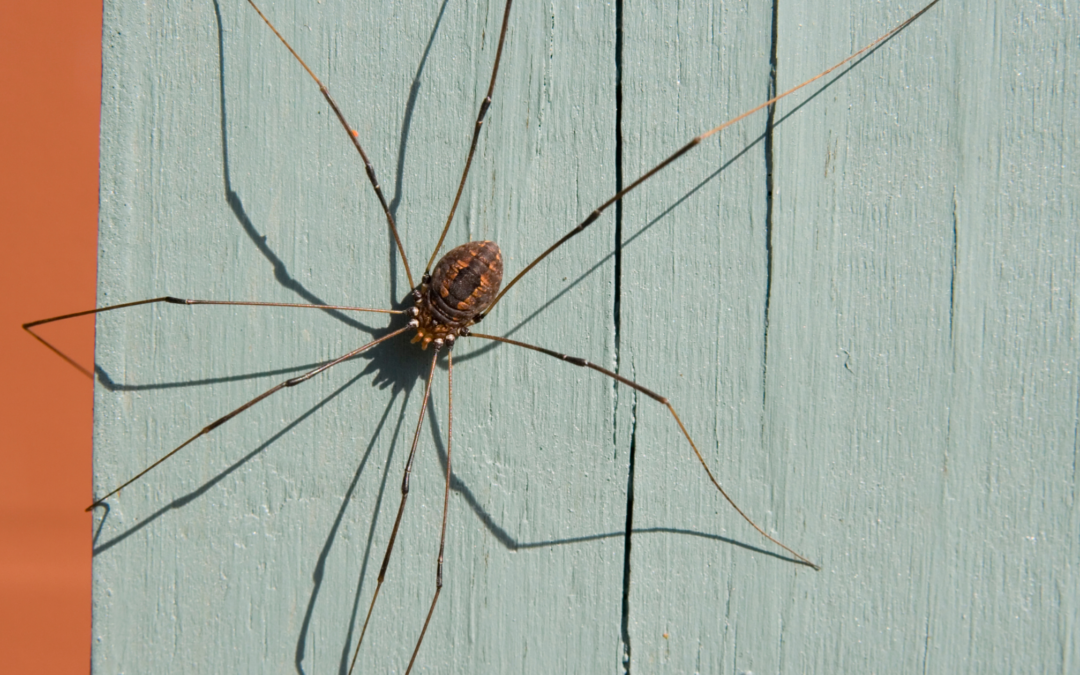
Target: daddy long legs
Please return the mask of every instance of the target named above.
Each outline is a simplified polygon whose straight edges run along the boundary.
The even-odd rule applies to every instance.
[[[441,599],[433,630],[442,631],[444,647],[452,650],[461,642],[474,643],[470,651],[479,656],[468,659],[431,656],[431,668],[440,669],[444,664],[467,670],[478,662],[501,673],[525,653],[541,659],[526,670],[549,669],[572,671],[593,658],[598,663],[610,660],[612,650],[625,656],[627,643],[634,639],[628,620],[616,629],[618,649],[608,639],[612,628],[580,612],[586,606],[600,617],[625,615],[626,586],[637,577],[627,575],[624,529],[629,486],[626,478],[629,448],[644,448],[637,421],[653,403],[640,397],[648,392],[619,388],[598,373],[566,372],[570,366],[505,347],[475,349],[496,362],[482,370],[494,381],[486,384],[476,381],[461,384],[472,365],[458,370],[459,397],[462,390],[469,390],[465,400],[488,402],[475,405],[488,412],[485,416],[470,417],[464,405],[455,408],[455,427],[475,435],[462,449],[460,430],[455,459],[484,446],[496,449],[475,465],[487,464],[488,475],[455,467],[455,492],[484,525],[479,540],[470,540],[461,533],[467,529],[463,520],[451,521],[448,551],[462,572],[472,566],[474,587],[461,584]],[[236,453],[243,430],[220,440],[205,439],[207,449],[200,456],[177,455],[169,471],[188,471],[188,487],[179,487],[181,497],[160,495],[161,485],[143,480],[125,489],[117,503],[110,502],[109,514],[98,540],[99,560],[107,559],[119,545],[130,546],[144,537],[158,540],[151,532],[168,520],[187,513],[193,505],[214,500],[226,520],[252,518],[241,530],[246,534],[231,539],[227,547],[271,549],[280,532],[304,530],[297,520],[318,522],[320,510],[303,515],[301,508],[313,501],[333,501],[322,531],[299,536],[294,563],[270,570],[266,562],[274,556],[255,553],[245,564],[255,566],[243,572],[226,572],[222,566],[224,539],[217,539],[204,529],[193,545],[184,535],[138,562],[115,560],[117,578],[131,578],[137,574],[128,564],[142,564],[143,575],[165,561],[190,560],[157,590],[157,605],[150,613],[159,620],[149,621],[132,618],[120,621],[135,633],[147,631],[143,639],[147,644],[160,644],[166,635],[183,635],[182,642],[201,646],[187,651],[193,665],[219,663],[239,642],[261,641],[242,626],[258,626],[256,633],[267,633],[264,621],[249,620],[254,611],[261,617],[272,615],[296,627],[289,635],[299,636],[285,660],[270,656],[284,645],[268,637],[263,640],[265,663],[295,663],[296,669],[322,670],[313,661],[335,640],[327,635],[320,635],[317,650],[312,641],[313,625],[340,628],[336,645],[342,648],[327,659],[334,664],[345,664],[347,647],[356,643],[381,557],[380,544],[388,539],[396,506],[382,509],[384,496],[393,500],[395,466],[399,467],[412,434],[406,430],[409,413],[415,415],[416,398],[420,396],[413,386],[417,382],[418,369],[383,365],[392,356],[378,356],[355,378],[367,374],[391,392],[391,401],[375,420],[374,442],[356,441],[356,432],[341,420],[349,415],[341,412],[328,431],[325,428],[300,440],[291,437],[333,401],[341,399],[348,380],[308,389],[309,398],[292,399],[291,404],[275,403],[260,417],[253,412],[229,423],[228,427],[243,425],[247,430],[266,426],[266,420],[277,418],[280,432],[267,434],[253,451]],[[130,208],[129,196],[143,186],[176,195],[172,204],[182,208],[168,216],[171,223],[192,222],[207,218],[185,211],[185,197],[214,202],[215,216],[208,219],[230,224],[227,233],[210,234],[200,247],[170,241],[175,236],[187,240],[183,227],[158,229],[152,236],[167,240],[159,243],[162,258],[148,257],[146,275],[166,283],[173,268],[185,278],[178,286],[190,288],[191,281],[217,280],[226,285],[243,283],[244,272],[225,268],[222,262],[238,255],[242,246],[254,251],[254,265],[272,275],[282,297],[269,301],[292,302],[297,296],[306,302],[327,302],[327,291],[314,292],[311,289],[344,288],[321,281],[339,272],[349,288],[379,289],[373,295],[399,302],[409,283],[403,281],[403,258],[394,256],[392,241],[383,234],[385,226],[369,214],[372,204],[381,213],[361,173],[357,173],[353,149],[342,139],[342,131],[309,80],[289,79],[307,92],[300,104],[283,103],[276,90],[282,86],[279,79],[262,77],[258,55],[241,52],[239,57],[231,57],[229,37],[235,33],[260,34],[252,13],[237,14],[234,9],[215,5],[202,14],[210,23],[200,24],[205,33],[172,39],[168,32],[179,23],[156,16],[150,22],[164,39],[164,50],[174,49],[178,58],[191,66],[181,84],[186,83],[192,98],[201,102],[193,108],[202,113],[186,116],[167,107],[156,109],[152,126],[159,131],[135,145],[149,142],[145,150],[152,156],[155,144],[183,138],[195,146],[190,159],[176,159],[179,165],[136,170],[136,181],[109,183],[115,174],[103,175],[103,186],[116,186],[103,198],[102,218],[107,227],[120,227],[132,217],[118,214]],[[530,65],[510,77],[504,71],[495,94],[493,109],[482,134],[476,168],[467,187],[457,228],[468,233],[460,240],[498,240],[511,275],[610,196],[626,173],[630,180],[644,171],[596,169],[592,161],[597,156],[623,157],[625,166],[633,139],[644,141],[650,135],[683,135],[667,145],[668,153],[694,134],[716,126],[711,122],[697,128],[683,128],[692,123],[680,120],[666,126],[635,120],[632,116],[618,120],[613,107],[599,114],[588,105],[567,104],[566,101],[615,100],[620,85],[624,102],[641,57],[627,57],[634,48],[627,36],[633,31],[599,31],[608,37],[591,42],[574,34],[579,24],[594,21],[612,28],[618,22],[633,23],[625,9],[615,14],[611,9],[575,10],[570,8],[535,13],[522,12],[518,5],[505,58],[507,64],[516,56]],[[112,461],[124,466],[140,463],[143,468],[156,450],[170,445],[160,433],[184,424],[194,433],[203,423],[192,423],[193,418],[211,421],[230,406],[223,401],[249,399],[264,387],[265,379],[289,377],[283,371],[302,372],[300,367],[267,367],[260,353],[280,351],[280,326],[311,321],[314,325],[297,331],[302,341],[317,340],[329,347],[341,340],[333,334],[354,333],[356,328],[382,332],[368,317],[346,319],[344,312],[306,320],[292,314],[264,314],[242,329],[244,337],[224,334],[230,330],[219,317],[204,324],[193,322],[190,315],[167,317],[170,307],[134,312],[117,326],[99,325],[102,343],[111,345],[96,359],[100,380],[111,382],[118,395],[102,393],[98,415],[126,428],[123,433],[140,437],[139,457],[116,457]],[[551,339],[524,337],[533,325],[539,323],[549,307],[568,302],[584,308],[589,298],[603,298],[610,311],[606,317],[569,314],[568,322],[550,334],[556,340],[558,351],[582,357],[640,381],[638,369],[646,370],[647,351],[631,360],[639,365],[627,368],[625,357],[631,347],[622,343],[628,338],[622,323],[664,324],[655,320],[629,321],[635,314],[662,314],[666,309],[691,314],[702,310],[688,295],[715,295],[718,282],[693,284],[680,289],[682,297],[656,296],[651,301],[627,302],[642,285],[647,285],[625,254],[654,248],[649,240],[656,227],[684,227],[673,222],[681,204],[666,202],[673,215],[639,219],[631,232],[615,227],[620,221],[625,225],[627,216],[616,214],[627,206],[609,208],[606,220],[598,219],[588,233],[606,246],[576,251],[568,244],[532,275],[549,280],[530,295],[525,283],[514,287],[515,305],[521,296],[527,299],[517,312],[495,313],[483,324],[483,332],[555,348]],[[464,8],[461,15],[443,14],[449,4],[433,9],[427,18],[385,35],[419,33],[431,43],[432,54],[440,46],[448,51],[434,61],[455,61],[454,50],[461,48],[443,33],[456,30],[480,36],[475,48],[480,56],[469,66],[473,70],[446,75],[446,86],[436,86],[427,82],[430,66],[427,51],[416,51],[404,72],[411,77],[410,95],[389,103],[384,92],[393,89],[387,83],[403,77],[390,66],[397,56],[380,55],[378,67],[358,66],[369,75],[370,93],[339,94],[338,80],[349,79],[335,71],[337,61],[321,63],[330,67],[331,75],[321,75],[337,99],[372,102],[374,109],[353,121],[359,138],[382,120],[376,121],[385,106],[398,114],[389,119],[399,120],[373,137],[396,137],[399,145],[379,162],[369,144],[374,163],[386,187],[387,208],[400,223],[399,232],[406,243],[430,235],[433,247],[438,227],[425,228],[422,223],[440,221],[436,205],[426,202],[446,202],[438,197],[410,203],[405,188],[413,174],[428,182],[437,173],[440,181],[461,171],[463,152],[446,151],[446,159],[424,153],[412,158],[409,148],[414,142],[423,148],[449,144],[441,137],[463,136],[465,147],[469,141],[469,131],[443,132],[443,127],[420,125],[420,93],[430,91],[434,100],[426,111],[432,119],[446,113],[439,97],[454,91],[455,78],[468,83],[474,111],[487,88],[487,77],[475,75],[489,69],[502,11]],[[425,615],[426,609],[405,608],[412,593],[425,596],[432,585],[405,583],[410,565],[401,558],[413,560],[419,570],[429,570],[419,579],[433,578],[431,533],[442,515],[437,503],[441,500],[441,488],[424,498],[414,494],[406,518],[415,520],[412,530],[402,530],[393,561],[402,571],[389,577],[400,579],[396,597],[381,597],[376,610],[384,612],[382,621],[375,620],[366,639],[373,663],[405,663],[415,641],[393,637],[398,632],[417,634],[408,618]],[[767,171],[738,188],[744,199],[723,195],[736,203],[710,221],[718,225],[696,235],[702,245],[679,250],[690,256],[699,253],[717,255],[722,222],[760,222],[755,236],[760,244],[768,220],[769,199],[750,202],[745,195],[769,193]],[[210,393],[201,392],[196,403],[190,403],[192,386],[200,383],[198,377],[173,386],[153,370],[170,364],[174,356],[155,354],[159,347],[215,354],[208,342],[239,343],[239,360],[219,352],[200,367],[219,371],[208,379],[218,380]],[[752,85],[736,85],[731,88],[740,95],[724,97],[722,111],[710,119],[726,119],[769,98],[770,90],[776,86],[769,75],[776,55],[766,54],[758,65],[758,77],[747,75],[739,59],[754,60],[755,52],[713,65],[734,79],[754,80]],[[454,617],[470,616],[469,604],[485,602],[475,594],[482,584],[486,594],[511,593],[511,600],[500,600],[505,606],[534,606],[538,600],[557,596],[565,601],[547,609],[553,616],[527,623],[501,618],[499,613],[484,619],[488,626],[483,630],[459,622]],[[319,211],[335,211],[342,222],[371,224],[368,232],[351,236],[296,231],[295,226],[311,219],[297,215],[316,206]],[[683,177],[686,202],[702,199],[700,191],[718,188],[719,180],[705,180],[723,164],[727,144],[706,143],[694,152],[700,159],[700,165],[712,168],[698,174],[696,186],[687,186]],[[248,599],[213,622],[188,619],[190,602],[198,604],[213,595],[227,595],[250,583],[250,592],[241,592]],[[534,568],[527,575],[518,570],[506,574],[502,570],[474,569],[496,549],[502,554],[541,550],[548,561],[535,560],[525,566]],[[766,35],[771,45],[776,17],[771,13],[717,20],[726,31]],[[696,459],[670,417],[663,423],[656,415],[650,424],[670,427],[647,443],[650,446],[670,446],[680,462]],[[268,134],[301,135],[299,119],[315,121],[330,140],[314,148],[299,141],[296,145],[265,140]],[[155,404],[176,411],[176,423],[122,414],[150,392],[166,400]],[[768,126],[763,120],[756,129],[742,131],[732,145],[746,149],[748,160],[757,147],[756,160],[764,167],[771,161],[768,138],[755,142]],[[102,276],[119,275],[133,257],[116,251],[123,233],[117,239],[102,236]],[[336,30],[350,28],[349,21],[327,21],[334,29],[322,36],[327,42],[306,48],[293,37],[288,37],[299,53],[335,54],[344,33]],[[280,481],[278,494],[264,490],[262,500],[237,506],[232,492],[242,480],[256,482]],[[680,331],[680,344],[693,343],[715,354],[717,344],[728,337],[717,330],[715,305],[712,325],[707,331]],[[542,529],[543,514],[552,509],[586,514],[573,531],[558,527]],[[506,170],[500,162],[511,162],[514,172],[527,177],[528,187],[502,192],[494,188]],[[282,575],[313,579],[301,595],[275,594]],[[443,438],[448,415],[437,403],[431,410],[431,436],[420,439],[430,445],[432,438]],[[186,574],[180,570],[188,566],[199,567],[202,581],[218,577],[189,598]],[[711,374],[700,369],[681,371],[679,377],[705,378],[704,388],[716,390],[720,373],[714,363]],[[582,63],[609,63],[596,54],[622,53],[623,66],[590,72]],[[327,593],[330,569],[338,559],[341,570],[336,570],[333,587],[340,587],[339,579],[354,578],[350,593]],[[726,536],[758,551],[755,559],[778,553],[766,543],[746,543],[748,537],[724,531]],[[565,463],[569,472],[582,478],[584,485],[566,487],[563,479],[552,475],[552,465]],[[708,502],[714,516],[721,511],[714,488],[686,498],[691,503]],[[202,161],[208,153],[216,158],[218,165],[207,173],[184,170],[183,163]],[[511,453],[533,458],[531,471],[511,471],[507,460]],[[555,138],[574,149],[556,160],[548,158],[548,142]],[[528,404],[501,400],[500,387],[520,387]],[[515,234],[509,224],[527,221],[532,210],[545,213],[538,221],[559,220],[518,229]],[[318,438],[318,452],[331,454],[317,459],[321,466],[304,476],[303,462],[313,462],[311,445]],[[288,52],[270,56],[270,49],[259,50],[262,59],[280,59],[283,68],[297,69]],[[716,531],[689,528],[682,535],[710,540],[715,555]],[[214,293],[213,282],[188,297],[236,297],[236,291]],[[598,573],[578,582],[572,581],[584,558]],[[722,447],[741,447],[734,437],[709,442],[716,458]],[[510,403],[514,419],[505,422],[492,412],[495,405]],[[687,27],[708,20],[708,16],[675,23],[681,40],[690,32]],[[350,548],[342,543],[367,527],[367,543]],[[103,568],[98,576],[102,593],[118,592]],[[289,455],[286,464],[267,466],[265,456],[272,448],[275,455]],[[391,277],[376,281],[372,271],[391,260]],[[513,505],[490,493],[504,490],[523,499]],[[633,18],[654,31],[662,25],[645,14]],[[653,528],[655,536],[679,536],[678,527]],[[257,308],[236,310],[229,320],[254,317]],[[121,501],[136,493],[147,502],[123,507]],[[591,57],[572,50],[583,42],[596,48]],[[509,643],[522,647],[498,657],[492,651]],[[214,135],[194,132],[199,122],[211,126],[218,132]],[[757,255],[757,277],[761,282],[761,265],[769,266],[767,254]],[[306,453],[285,449],[290,440],[307,446]],[[665,155],[632,162],[646,169]],[[265,91],[261,104],[248,101],[247,93]],[[175,91],[165,100],[179,106],[187,102]],[[136,336],[132,325],[141,321],[151,332]],[[471,351],[458,352],[459,366],[471,362]],[[123,156],[124,138],[107,138]],[[191,184],[216,181],[216,188],[203,191]],[[436,441],[436,453],[445,469],[445,448]],[[242,130],[257,130],[246,142],[236,141]],[[355,474],[344,476],[339,466],[347,466],[351,456]],[[777,522],[762,525],[778,535],[783,528]],[[578,419],[577,424],[558,420],[569,411]],[[233,460],[212,468],[214,461],[231,453]],[[277,243],[293,237],[286,256]],[[733,269],[716,270],[726,282],[735,272]],[[729,407],[727,413],[738,429],[740,416]],[[105,615],[122,610],[123,603],[102,609]],[[341,248],[345,253],[340,262],[327,252]],[[552,645],[566,645],[568,640],[575,645],[560,654]],[[612,491],[597,490],[597,485],[611,486],[619,498],[611,500]],[[247,197],[244,191],[260,188],[262,197]],[[619,255],[611,255],[612,242],[621,241]],[[142,371],[150,385],[134,373],[149,364],[150,371]],[[799,513],[805,510],[805,503],[785,506]],[[320,185],[320,195],[310,197],[310,185]],[[104,305],[119,291],[105,290]],[[221,368],[246,374],[221,376]],[[163,202],[147,204],[151,212],[163,207]],[[297,571],[305,565],[315,573],[307,576]],[[390,353],[394,358],[407,353],[407,347]],[[565,460],[551,460],[560,447]],[[495,158],[508,147],[509,160]],[[380,669],[361,660],[360,669]],[[125,473],[119,466],[106,469],[108,473]],[[122,38],[114,38],[121,48],[130,49]],[[660,386],[649,387],[677,400]],[[266,575],[254,574],[255,570],[266,565]],[[314,71],[320,62],[306,57]],[[532,580],[526,584],[508,581],[515,578]],[[215,489],[223,492],[216,498],[207,497]],[[604,347],[596,354],[597,335]],[[250,57],[255,63],[232,64]],[[329,358],[329,352],[318,351],[318,358]],[[553,653],[544,657],[540,643]],[[397,17],[393,19],[408,22],[416,17]],[[356,269],[345,272],[344,260]],[[97,653],[105,664],[110,654]],[[137,640],[133,637],[118,640],[122,644]],[[119,102],[126,92],[113,92]],[[514,425],[524,425],[529,431],[515,430]],[[449,178],[453,193],[458,180]],[[128,150],[132,157],[145,149]],[[455,541],[462,541],[461,550],[455,551]],[[709,41],[719,39],[708,29]],[[793,575],[789,561],[784,574]],[[232,78],[242,80],[243,84],[231,85]],[[355,534],[344,535],[346,524]],[[231,582],[236,576],[245,577],[243,582]],[[489,549],[478,557],[477,547]],[[206,45],[206,52],[190,46]],[[725,477],[725,485],[739,484]],[[445,636],[459,630],[459,638]],[[414,515],[428,510],[436,515]],[[254,470],[268,475],[252,477]],[[772,564],[784,564],[772,555]],[[386,594],[395,584],[387,581]],[[221,198],[221,185],[225,186],[225,199]],[[676,80],[679,87],[694,88]],[[688,345],[670,350],[694,349]],[[414,408],[402,407],[407,399]],[[300,469],[288,479],[289,470]],[[687,71],[685,77],[691,79],[695,73]],[[305,597],[306,602],[296,602],[296,597]],[[669,266],[679,266],[672,257]],[[213,407],[218,413],[203,413]],[[146,505],[156,501],[157,509]],[[363,515],[352,512],[367,509]]]

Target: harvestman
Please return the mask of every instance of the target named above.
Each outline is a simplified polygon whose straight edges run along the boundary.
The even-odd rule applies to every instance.
[[[510,289],[546,257],[597,220],[606,209],[706,139],[864,55],[909,25],[939,1],[934,0],[890,31],[819,74],[724,123],[697,136],[597,207],[581,222],[535,258],[502,287],[503,264],[499,247],[494,241],[469,241],[438,258],[464,189],[484,121],[493,97],[513,0],[506,1],[490,82],[475,122],[471,142],[454,199],[437,244],[416,284],[392,212],[383,194],[374,169],[351,126],[325,86],[252,0],[247,1],[316,84],[364,162],[366,174],[380,203],[411,288],[408,309],[399,310],[289,303],[226,301],[183,299],[169,296],[112,305],[26,323],[22,327],[52,351],[87,374],[85,370],[33,331],[37,325],[147,304],[220,305],[301,308],[405,315],[406,325],[303,374],[280,383],[219,418],[89,506],[89,512],[204,435],[282,389],[293,387],[383,342],[409,333],[422,350],[433,347],[420,410],[402,480],[400,503],[350,667],[352,672],[386,574],[407,500],[417,446],[439,357],[445,352],[448,377],[448,411],[445,480],[435,590],[406,672],[412,669],[443,587],[443,568],[451,474],[453,347],[459,338],[472,337],[516,346],[596,371],[651,398],[666,407],[713,485],[737,513],[765,538],[794,557],[798,563],[817,569],[820,567],[768,534],[739,508],[716,479],[669,399],[623,376],[580,358],[504,337],[474,332],[471,328],[487,316]]]

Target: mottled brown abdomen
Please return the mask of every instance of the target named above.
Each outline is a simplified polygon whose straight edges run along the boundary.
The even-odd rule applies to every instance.
[[[417,334],[412,342],[423,341],[424,348],[434,340],[453,341],[473,322],[474,318],[486,309],[500,289],[503,272],[501,253],[497,243],[490,241],[478,241],[464,244],[449,251],[437,264],[429,279],[422,285],[416,307]]]

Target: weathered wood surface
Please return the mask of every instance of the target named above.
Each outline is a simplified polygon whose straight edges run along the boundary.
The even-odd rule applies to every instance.
[[[592,373],[517,349],[468,341],[456,348],[453,463],[446,585],[415,672],[621,673],[628,636],[631,672],[1071,672],[1078,663],[1078,275],[1078,18],[1062,4],[945,2],[824,89],[780,104],[767,144],[765,114],[721,135],[626,199],[618,265],[613,211],[515,287],[482,329],[588,358],[670,397],[722,482],[765,529],[823,566],[818,573],[782,559],[718,497],[663,408]],[[403,340],[257,405],[115,497],[95,539],[94,672],[343,672],[360,630],[395,510],[428,357]],[[311,81],[244,2],[109,3],[105,10],[99,303],[106,304],[166,294],[201,298],[389,306],[409,289],[359,160]],[[689,138],[763,100],[769,92],[774,13],[765,3],[688,7],[517,2],[498,87],[450,242],[496,239],[510,275],[615,191],[617,74],[622,73],[622,173],[628,181]],[[366,147],[398,219],[414,274],[420,274],[449,206],[494,54],[502,4],[276,1],[262,7],[335,94]],[[110,314],[98,320],[95,479],[100,495],[229,409],[282,380],[381,334],[385,319],[308,311],[163,307]],[[360,660],[359,672],[403,672],[433,590],[447,424],[445,363],[438,372],[404,525]],[[781,3],[776,13],[776,79],[781,90],[821,70],[917,10],[916,3]],[[636,449],[628,613],[622,622],[629,449]]]

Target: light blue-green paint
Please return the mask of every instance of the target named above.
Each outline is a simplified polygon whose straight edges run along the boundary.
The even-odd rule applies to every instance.
[[[602,673],[622,671],[623,534],[631,438],[637,452],[628,631],[632,673],[1072,672],[1080,659],[1078,455],[1078,160],[1080,19],[1065,4],[944,2],[808,102],[804,95],[778,106],[772,147],[771,282],[763,115],[709,141],[625,201],[619,331],[615,324],[614,212],[607,215],[513,290],[482,329],[585,357],[669,396],[723,483],[763,528],[824,566],[819,574],[781,559],[714,492],[664,408],[595,374],[537,355],[468,341],[456,349],[452,493],[445,588],[414,673]],[[276,396],[194,444],[114,499],[94,544],[94,672],[341,672],[356,641],[397,505],[400,476],[419,406],[426,359],[403,341]],[[362,166],[314,85],[244,2],[203,0],[160,4],[112,2],[105,7],[99,303],[162,296],[386,306],[407,291]],[[262,7],[342,103],[392,200],[415,275],[420,273],[450,203],[494,54],[502,3],[408,3],[278,0]],[[612,4],[517,1],[492,110],[450,240],[497,239],[510,275],[614,192],[616,12]],[[102,315],[98,324],[96,426],[96,491],[105,492],[223,413],[299,370],[363,344],[386,320],[291,310],[156,307]],[[762,3],[662,7],[624,6],[623,161],[627,181],[692,137],[767,97],[773,10]],[[447,419],[445,366],[438,373],[403,527],[357,671],[403,672],[433,590]],[[778,88],[812,76],[917,10],[917,3],[781,3],[777,16]]]

